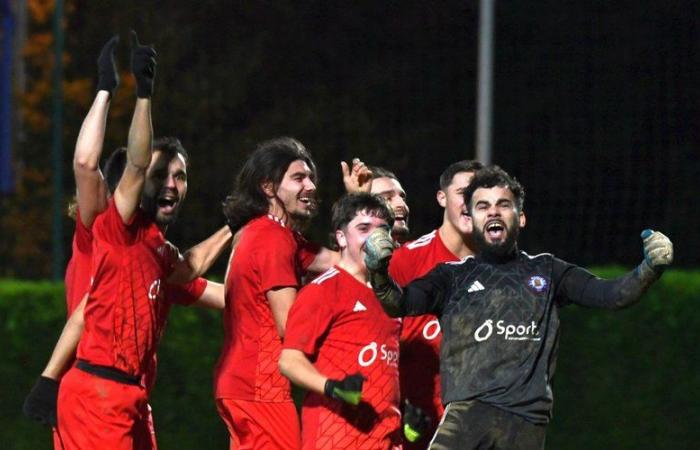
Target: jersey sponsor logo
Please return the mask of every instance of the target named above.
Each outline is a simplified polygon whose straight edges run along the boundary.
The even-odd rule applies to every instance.
[[[155,301],[158,297],[160,292],[161,280],[157,279],[153,281],[149,287],[148,292],[148,297],[150,300]]]
[[[468,293],[471,293],[483,290],[486,288],[477,280],[472,283],[468,290]]]
[[[432,340],[436,338],[440,334],[441,328],[438,319],[433,319],[426,323],[423,328],[422,332],[423,336],[427,340]]]
[[[353,311],[354,312],[358,312],[365,311],[368,309],[359,301],[361,300],[357,300],[354,306]]]
[[[548,288],[548,281],[544,277],[537,275],[529,277],[527,285],[533,290],[538,293],[541,293]]]
[[[525,340],[538,341],[540,340],[538,327],[536,322],[532,320],[529,325],[507,323],[503,320],[498,321],[494,324],[492,319],[487,319],[484,323],[477,328],[474,333],[474,339],[478,342],[482,342],[490,338],[495,331],[497,336],[502,336],[506,340]]]
[[[388,366],[397,367],[398,365],[399,351],[390,349],[386,344],[381,344],[381,346],[376,342],[373,341],[361,349],[358,355],[358,364],[362,367],[367,367],[373,364],[378,359],[385,362]]]

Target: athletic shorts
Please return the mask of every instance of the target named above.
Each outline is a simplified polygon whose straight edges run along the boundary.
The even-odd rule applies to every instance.
[[[230,436],[230,450],[264,449],[299,450],[301,446],[301,441],[299,420],[295,406],[293,402],[278,403],[249,401],[220,398],[216,400],[217,409],[228,429]]]
[[[69,370],[60,383],[58,399],[58,430],[64,450],[93,449],[130,450],[154,450],[155,437],[149,426],[149,409],[146,392],[143,387],[121,383],[92,375],[74,367]]]
[[[546,430],[545,425],[532,423],[519,416],[475,400],[451,402],[446,408],[441,421],[429,446],[429,450],[442,450],[453,449],[466,450],[486,448],[496,450],[543,450]]]

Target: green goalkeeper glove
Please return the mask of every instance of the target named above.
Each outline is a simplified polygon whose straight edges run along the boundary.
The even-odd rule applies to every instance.
[[[364,258],[367,269],[373,272],[386,272],[392,255],[394,250],[394,243],[391,237],[390,230],[388,227],[379,227],[372,232],[367,239],[364,245],[365,254]]]
[[[361,400],[362,389],[365,378],[359,373],[350,375],[341,380],[336,380],[328,379],[325,384],[324,393],[328,397],[340,400],[353,405],[358,405]]]

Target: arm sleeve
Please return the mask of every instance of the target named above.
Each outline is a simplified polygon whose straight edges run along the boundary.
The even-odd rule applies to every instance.
[[[448,296],[451,283],[451,266],[447,264],[439,264],[426,275],[415,280],[410,283],[403,288],[401,303],[404,315],[413,316],[429,313],[439,316],[442,312],[444,306],[445,300]]]
[[[300,284],[297,272],[297,248],[296,243],[291,235],[280,230],[279,232],[272,233],[260,242],[254,253],[255,266],[259,272],[262,292],[266,292],[274,288],[289,287],[294,287],[298,288]]]
[[[183,285],[172,284],[168,284],[166,290],[167,299],[170,303],[188,306],[196,302],[203,294],[207,286],[207,280],[201,277],[199,277]]]
[[[615,279],[607,280],[599,278],[582,268],[565,262],[555,258],[553,264],[553,273],[557,288],[556,295],[558,303],[562,306],[571,303],[587,307],[607,309],[621,309],[638,302],[643,294],[655,280],[656,276],[645,276],[638,268]]]
[[[91,253],[92,249],[92,230],[86,227],[81,219],[79,207],[76,212],[74,239],[75,244],[79,251],[83,253]]]
[[[103,213],[98,216],[93,225],[93,233],[98,234],[104,241],[114,245],[131,245],[137,241],[142,221],[142,213],[139,207],[128,222],[124,223],[117,209],[113,197],[108,201],[108,207]]]
[[[283,347],[287,349],[293,349],[301,351],[312,360],[316,357],[324,338],[330,329],[335,319],[334,311],[328,301],[328,297],[323,295],[323,289],[317,285],[311,284],[301,290],[290,311],[288,316]]]

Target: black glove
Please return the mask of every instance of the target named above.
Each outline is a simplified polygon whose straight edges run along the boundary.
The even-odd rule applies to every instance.
[[[23,412],[27,417],[44,425],[56,426],[57,422],[57,400],[59,383],[51,378],[40,376],[28,395],[25,399],[23,406]]]
[[[361,374],[357,373],[352,375],[347,376],[342,380],[336,380],[328,379],[325,384],[324,390],[324,394],[329,397],[340,400],[353,405],[357,405],[360,403],[363,383],[365,379]]]
[[[431,423],[431,418],[420,408],[413,405],[406,399],[404,402],[404,409],[402,418],[404,435],[409,442],[415,442],[423,437],[423,436],[428,429]]]
[[[156,59],[155,61],[156,52],[152,47],[140,45],[135,31],[131,30],[131,64],[132,72],[136,80],[138,98],[149,98],[153,95],[154,82],[156,71]]]
[[[97,91],[104,90],[110,92],[110,98],[113,94],[119,83],[119,79],[114,56],[115,48],[119,41],[119,35],[115,35],[104,45],[97,60],[98,70],[98,76]]]

